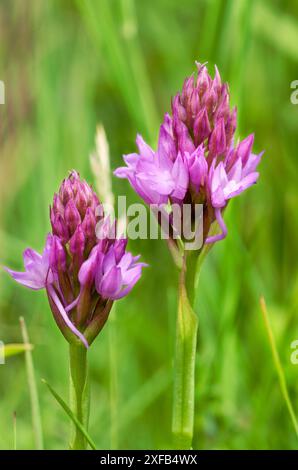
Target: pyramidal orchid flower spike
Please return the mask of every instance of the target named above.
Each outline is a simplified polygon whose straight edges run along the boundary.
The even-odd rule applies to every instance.
[[[254,134],[250,135],[243,140],[236,142],[235,137],[237,118],[236,108],[230,109],[228,84],[223,83],[216,67],[214,79],[210,76],[205,65],[197,64],[198,73],[186,79],[181,92],[172,99],[172,114],[165,114],[163,122],[160,127],[157,149],[153,150],[138,134],[136,141],[138,152],[123,156],[126,166],[116,169],[115,175],[121,178],[126,178],[137,193],[147,204],[159,205],[160,214],[158,220],[161,225],[164,217],[171,229],[168,242],[175,261],[180,270],[179,296],[176,333],[172,426],[175,448],[184,449],[191,449],[193,439],[195,370],[198,318],[194,311],[194,303],[199,271],[206,254],[214,243],[225,238],[228,232],[222,215],[230,200],[257,182],[259,175],[257,168],[262,155],[253,153]],[[183,210],[180,211],[180,228],[186,220],[187,228],[197,227],[203,235],[201,246],[188,251],[186,244],[186,237],[182,234],[178,238],[173,236],[176,232],[174,205],[181,209],[185,205],[190,206],[191,217],[185,219]],[[198,228],[195,220],[197,204],[201,204],[203,211],[202,224]],[[167,210],[163,211],[163,203]]]
[[[47,235],[45,247],[41,255],[28,247],[23,253],[25,272],[19,272],[6,268],[7,272],[19,283],[33,290],[46,289],[51,309],[55,320],[62,333],[70,343],[81,341],[87,349],[104,325],[114,301],[123,297],[129,293],[140,277],[144,263],[138,262],[139,257],[134,257],[126,250],[127,238],[116,239],[114,227],[104,216],[102,207],[96,195],[92,189],[85,181],[81,180],[77,172],[72,171],[69,177],[63,181],[58,193],[54,195],[53,204],[50,210],[50,217],[52,228],[52,233]]]
[[[63,181],[57,194],[55,194],[50,209],[51,233],[47,235],[45,247],[42,255],[31,249],[26,249],[23,256],[25,271],[19,272],[6,268],[7,272],[19,283],[33,290],[45,289],[55,321],[69,343],[70,381],[70,408],[77,421],[84,427],[85,433],[76,425],[72,424],[71,449],[87,449],[86,432],[88,428],[90,401],[87,356],[87,350],[107,321],[113,302],[127,295],[140,278],[144,263],[139,262],[139,256],[134,257],[126,250],[127,238],[116,238],[116,222],[112,223],[104,214],[103,208],[92,188],[82,180],[76,171],[72,171],[67,179]]]
[[[176,95],[172,101],[172,115],[166,114],[160,129],[157,150],[152,150],[139,134],[136,141],[139,152],[123,156],[126,166],[117,169],[114,174],[121,178],[127,178],[133,188],[147,204],[178,203],[203,204],[203,242],[209,244],[225,238],[227,231],[222,214],[230,199],[240,194],[256,182],[259,176],[257,170],[262,154],[252,154],[254,138],[253,133],[239,143],[234,142],[237,120],[236,108],[231,109],[229,103],[229,92],[228,85],[222,82],[218,71],[215,66],[215,78],[211,78],[205,65],[197,64],[198,71],[197,78],[193,75],[185,80],[182,91]],[[222,232],[213,236],[209,234],[211,225],[214,221],[218,222]]]

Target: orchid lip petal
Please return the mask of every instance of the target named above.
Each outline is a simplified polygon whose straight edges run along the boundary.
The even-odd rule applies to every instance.
[[[7,267],[4,266],[3,268],[14,280],[20,284],[24,285],[24,286],[33,290],[39,290],[44,288],[45,287],[44,283],[38,280],[39,279],[34,279],[30,273],[26,272],[20,272],[12,270]]]
[[[28,248],[24,251],[23,255],[25,270],[24,272],[20,272],[12,270],[6,267],[4,268],[13,278],[17,282],[33,290],[37,290],[45,288],[47,279],[49,275],[52,276],[52,273],[48,271],[50,271],[50,254],[53,240],[53,236],[51,234],[47,234],[46,244],[42,256],[34,250]]]
[[[104,297],[102,298],[107,298],[114,299],[115,297],[119,292],[121,288],[121,270],[118,266],[113,266],[110,270],[105,273],[100,283],[99,288],[99,293]]]
[[[221,233],[213,236],[207,237],[206,242],[204,243],[208,244],[213,243],[217,241],[223,240],[226,237],[227,233],[227,228],[224,222],[220,208],[216,208],[215,211],[215,213],[216,219],[222,231]]]
[[[65,307],[65,311],[68,312],[72,310],[72,309],[76,307],[80,299],[80,293],[77,298],[73,300],[70,304]]]
[[[82,333],[75,327],[69,318],[59,298],[56,293],[54,288],[52,285],[48,285],[47,288],[49,295],[59,311],[65,323],[69,328],[72,332],[72,333],[78,337],[87,349],[89,348],[89,345],[86,339]]]

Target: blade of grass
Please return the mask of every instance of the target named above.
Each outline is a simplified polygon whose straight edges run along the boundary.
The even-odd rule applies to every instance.
[[[14,412],[13,415],[13,450],[17,450],[17,430],[16,423],[17,425],[16,420],[16,412]]]
[[[218,45],[216,55],[219,59],[218,64],[223,75],[223,76],[227,74],[230,62],[229,57],[233,48],[233,30],[232,26],[239,9],[239,2],[235,2],[232,0],[227,0],[225,3],[225,7],[221,13],[220,29],[217,37]]]
[[[94,442],[84,427],[76,417],[66,403],[51,386],[49,383],[47,383],[45,379],[42,379],[42,383],[46,385],[53,396],[76,426],[79,430],[84,436],[92,449],[96,451],[96,447]]]
[[[254,9],[253,19],[255,32],[260,36],[264,37],[267,41],[273,45],[277,50],[290,59],[296,61],[298,60],[298,51],[297,47],[298,39],[298,24],[293,17],[283,13],[267,3],[258,1]]]
[[[243,0],[239,14],[238,29],[238,34],[239,40],[233,56],[230,75],[233,89],[233,98],[235,103],[237,103],[237,116],[239,129],[241,129],[242,108],[243,96],[243,84],[248,61],[247,59],[251,42],[252,24],[252,13],[255,0]]]
[[[6,358],[28,351],[32,351],[33,349],[33,345],[31,344],[16,344],[13,343],[11,344],[4,345],[4,352],[5,358]]]
[[[156,135],[157,112],[154,105],[152,90],[145,67],[141,51],[135,33],[137,25],[132,3],[123,5],[122,14],[124,21],[124,25],[119,24],[114,11],[119,7],[118,1],[113,5],[106,0],[102,0],[99,2],[86,2],[83,0],[76,0],[79,11],[92,38],[94,43],[100,54],[105,51],[104,57],[107,63],[111,81],[112,79],[120,91],[128,111],[137,128],[153,141]]]
[[[118,432],[132,421],[142,414],[146,408],[148,408],[168,387],[171,381],[171,376],[168,370],[161,368],[140,387],[136,394],[131,397],[123,407],[119,415],[117,423]]]
[[[268,312],[264,297],[260,297],[260,303],[261,309],[266,330],[268,336],[273,358],[274,364],[278,377],[282,394],[288,410],[291,419],[298,439],[298,423],[291,400],[289,395],[283,368],[281,363],[274,336],[270,323]]]
[[[212,55],[214,47],[216,36],[218,32],[219,23],[220,19],[221,7],[222,4],[220,0],[209,0],[205,5],[205,11],[203,19],[202,31],[199,38],[198,43],[199,47],[198,50],[198,55],[199,59],[203,61],[208,60]],[[201,58],[203,54],[203,60]]]
[[[136,86],[136,90],[139,94],[140,104],[143,110],[143,114],[152,144],[156,136],[156,131],[159,119],[157,111],[155,107],[151,84],[148,77],[149,77],[144,60],[144,55],[142,52],[138,35],[138,22],[136,13],[134,0],[121,0],[123,23],[123,34],[125,42],[126,43],[132,71]]]
[[[144,120],[139,106],[135,104],[135,85],[131,79],[131,75],[125,55],[123,52],[122,47],[113,17],[110,10],[108,3],[104,0],[100,2],[86,2],[83,0],[76,0],[81,16],[100,55],[102,54],[102,49],[106,50],[104,56],[107,62],[109,72],[112,80],[114,80],[122,95],[124,101],[130,114],[131,118],[137,125],[141,126]]]
[[[25,356],[27,377],[30,397],[33,428],[34,435],[35,439],[35,445],[37,450],[43,450],[44,447],[43,442],[43,437],[41,419],[39,401],[38,394],[35,377],[34,366],[32,356],[30,348],[29,350],[25,351]],[[29,338],[24,318],[22,317],[19,318],[22,335],[23,340],[26,345],[30,344],[29,342]]]
[[[171,373],[165,368],[161,368],[156,372],[139,388],[137,392],[130,397],[130,399],[119,408],[118,418],[115,424],[115,428],[119,436],[121,436],[121,431],[129,426],[133,420],[137,419],[146,409],[150,407],[155,400],[167,390],[171,382]],[[103,424],[103,428],[107,428],[109,424],[102,412],[100,419]]]

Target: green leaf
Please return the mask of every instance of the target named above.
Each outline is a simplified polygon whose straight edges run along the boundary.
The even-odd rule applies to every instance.
[[[4,345],[4,357],[6,358],[14,356],[22,353],[28,351],[32,351],[33,349],[33,345],[28,343],[27,344],[17,343],[12,343],[10,344]]]
[[[69,407],[65,402],[51,386],[51,385],[46,382],[46,380],[42,379],[42,382],[46,385],[53,396],[63,409],[65,412],[73,422],[75,425],[84,436],[93,450],[97,450],[94,442],[84,427],[76,417],[73,413]]]

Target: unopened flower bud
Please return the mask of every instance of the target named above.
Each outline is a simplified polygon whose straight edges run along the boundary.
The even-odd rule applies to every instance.
[[[225,152],[226,146],[226,140],[225,127],[223,118],[221,118],[212,132],[209,142],[209,153],[208,157],[210,161],[214,156],[219,155],[219,156]]]
[[[73,256],[74,264],[75,265],[77,270],[79,269],[82,263],[85,245],[85,236],[81,225],[78,225],[72,237],[69,242],[69,248],[70,252]]]
[[[62,271],[63,273],[66,269],[66,256],[64,247],[59,238],[59,237],[54,235],[53,238],[52,242],[52,246],[50,256],[50,266],[53,271],[58,272],[58,273]]]
[[[79,212],[73,199],[70,199],[66,205],[64,214],[65,220],[66,223],[70,234],[70,236],[72,236],[76,230],[76,229],[81,222],[81,217]]]

